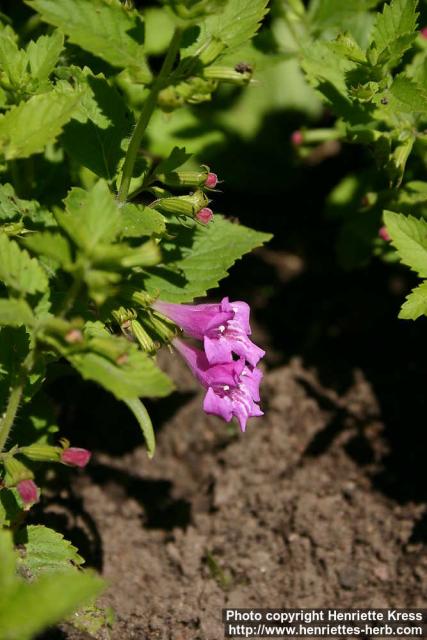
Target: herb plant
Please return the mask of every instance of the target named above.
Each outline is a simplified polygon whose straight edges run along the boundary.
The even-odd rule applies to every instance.
[[[96,382],[128,407],[141,427],[150,458],[155,450],[154,430],[143,399],[166,397],[173,389],[173,381],[156,365],[156,353],[162,345],[174,345],[207,391],[203,409],[229,420],[236,415],[243,430],[248,417],[261,415],[258,389],[261,375],[256,365],[264,352],[250,341],[249,307],[242,301],[185,305],[215,288],[235,261],[270,237],[228,220],[208,207],[218,184],[217,175],[169,139],[161,155],[152,146],[165,121],[179,111],[213,99],[219,85],[226,83],[242,87],[250,82],[258,53],[250,43],[267,11],[267,0],[169,0],[145,10],[123,0],[24,0],[0,15],[0,407],[0,639],[25,640],[85,605],[71,621],[94,633],[106,620],[93,603],[103,584],[98,577],[81,569],[83,561],[76,549],[57,532],[38,524],[26,524],[26,512],[38,501],[49,465],[86,466],[91,453],[61,437],[45,388],[49,381],[73,369],[86,380]],[[200,341],[199,349],[179,336],[182,331]]]

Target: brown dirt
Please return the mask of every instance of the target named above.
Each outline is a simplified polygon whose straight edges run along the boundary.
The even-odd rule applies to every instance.
[[[224,607],[396,607],[425,605],[427,555],[423,537],[425,522],[425,503],[408,501],[400,503],[383,494],[378,481],[389,452],[377,400],[368,382],[356,371],[351,385],[342,397],[320,385],[314,373],[306,371],[296,358],[290,365],[274,370],[264,377],[265,419],[251,422],[246,434],[238,434],[216,418],[204,416],[199,397],[188,374],[175,363],[182,394],[174,396],[178,410],[160,426],[157,456],[150,462],[141,446],[119,458],[100,452],[87,470],[74,480],[73,493],[79,496],[81,511],[91,517],[72,516],[67,527],[85,538],[90,558],[111,585],[102,601],[115,609],[117,620],[111,637],[115,640],[220,640],[223,636],[220,610]],[[56,630],[48,637],[81,640],[85,635]],[[54,503],[46,510],[59,513],[63,508]]]

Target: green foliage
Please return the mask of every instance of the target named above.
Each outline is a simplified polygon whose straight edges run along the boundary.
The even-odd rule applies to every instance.
[[[388,211],[384,212],[384,218],[387,229],[398,252],[401,261],[415,271],[422,277],[427,277],[427,222],[423,220],[419,220],[412,216],[406,216]]]
[[[378,57],[378,63],[385,63],[389,66],[393,66],[400,61],[405,51],[410,47],[416,36],[417,19],[418,15],[416,11],[417,5],[417,0],[392,0],[390,4],[385,5],[382,13],[377,14],[377,16],[372,36],[372,43],[371,48]]]
[[[165,264],[147,270],[150,274],[144,277],[144,285],[149,292],[158,293],[162,299],[177,302],[191,301],[196,297],[205,295],[208,290],[217,286],[220,280],[226,276],[231,265],[244,254],[272,238],[269,234],[261,233],[249,229],[241,225],[231,223],[219,216],[207,227],[195,227],[191,229],[177,228],[175,232],[179,240],[179,244],[182,248],[178,258],[171,244],[164,242]]]
[[[46,145],[54,141],[61,132],[64,126],[73,116],[79,101],[79,95],[74,93],[66,94],[54,90],[48,93],[34,96],[14,107],[5,114],[0,116],[0,153],[8,160],[19,158],[26,158],[36,153],[42,152]]]
[[[122,68],[129,68],[136,71],[140,81],[149,81],[151,76],[146,63],[143,44],[144,36],[144,27],[141,15],[134,11],[127,10],[119,0],[65,0],[26,0],[27,4],[34,10],[39,12],[43,20],[59,28],[68,36],[69,40],[114,66]]]
[[[267,12],[267,0],[167,0],[168,7],[132,8],[120,0],[25,0],[26,8],[11,7],[8,17],[0,13],[0,560],[0,639],[29,640],[65,617],[84,630],[96,634],[109,620],[93,600],[101,588],[101,581],[82,570],[82,560],[76,548],[59,533],[38,525],[22,525],[35,496],[43,495],[47,464],[64,464],[60,448],[71,445],[60,434],[55,407],[49,402],[47,382],[71,373],[103,387],[132,412],[144,438],[149,458],[155,453],[155,427],[141,398],[163,398],[175,390],[171,379],[157,366],[156,353],[164,345],[169,346],[180,330],[152,308],[156,298],[187,302],[215,287],[240,257],[271,237],[216,215],[210,223],[199,222],[198,214],[216,194],[205,184],[210,170],[203,162],[202,149],[222,136],[212,121],[214,132],[201,130],[198,109],[178,111],[185,105],[211,100],[221,83],[233,84],[237,98],[251,79],[257,65],[269,67],[270,55],[250,43]],[[161,111],[177,111],[178,135],[174,133]],[[23,480],[31,496],[25,498]]]
[[[19,555],[17,565],[18,571],[23,575],[31,577],[37,577],[46,573],[70,571],[69,570],[82,564],[83,560],[79,555],[76,548],[60,534],[47,527],[39,525],[30,525],[21,529],[15,537],[15,544],[19,545]]]
[[[30,257],[27,251],[20,249],[16,241],[10,240],[6,234],[0,234],[0,253],[1,257],[0,268],[0,278],[4,283],[12,292],[27,293],[31,294],[46,291],[48,284],[48,280],[46,274],[38,262]]]
[[[70,571],[44,575],[32,582],[27,582],[16,574],[19,565],[16,553],[13,548],[11,534],[6,531],[0,531],[0,562],[2,569],[0,577],[0,626],[2,640],[28,640],[40,632],[64,618],[98,594],[102,587],[102,581],[89,573]]]

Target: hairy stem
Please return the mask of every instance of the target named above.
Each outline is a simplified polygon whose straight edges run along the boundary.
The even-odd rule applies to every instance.
[[[140,147],[142,139],[156,106],[158,94],[165,85],[168,77],[172,70],[179,48],[181,37],[181,29],[176,28],[170,43],[169,48],[160,71],[143,106],[141,114],[129,144],[124,163],[122,177],[118,195],[118,201],[122,203],[126,201],[128,194],[139,147]]]
[[[0,420],[0,451],[3,451],[13,425],[22,395],[24,387],[24,380],[20,379],[11,389],[9,398],[6,410]]]
[[[5,445],[7,441],[14,423],[26,382],[33,364],[34,353],[30,352],[22,364],[16,377],[10,388],[10,393],[5,412],[0,418],[0,453],[4,450]]]

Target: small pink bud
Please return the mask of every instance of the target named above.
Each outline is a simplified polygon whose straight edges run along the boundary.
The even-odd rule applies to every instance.
[[[77,329],[71,329],[65,336],[65,340],[70,344],[82,343],[83,339],[83,335],[81,331]]]
[[[21,480],[17,485],[17,489],[23,502],[28,508],[38,501],[39,497],[37,485],[30,479],[25,480]]]
[[[293,132],[291,136],[291,141],[294,146],[300,146],[303,142],[303,135],[301,131],[299,130],[297,130]]]
[[[196,215],[196,219],[200,222],[204,224],[208,224],[213,218],[213,212],[210,208],[206,207],[203,207]]]
[[[387,242],[391,241],[391,237],[386,227],[384,226],[383,226],[379,229],[378,233],[379,237],[383,239],[383,240]]]
[[[425,27],[420,30],[420,34],[422,38],[427,39],[427,27]]]
[[[86,466],[89,461],[91,457],[91,452],[83,448],[70,447],[61,452],[61,461],[68,465],[80,467],[82,468]]]
[[[205,186],[210,189],[214,189],[217,185],[218,181],[218,177],[215,173],[209,172],[205,182]]]

